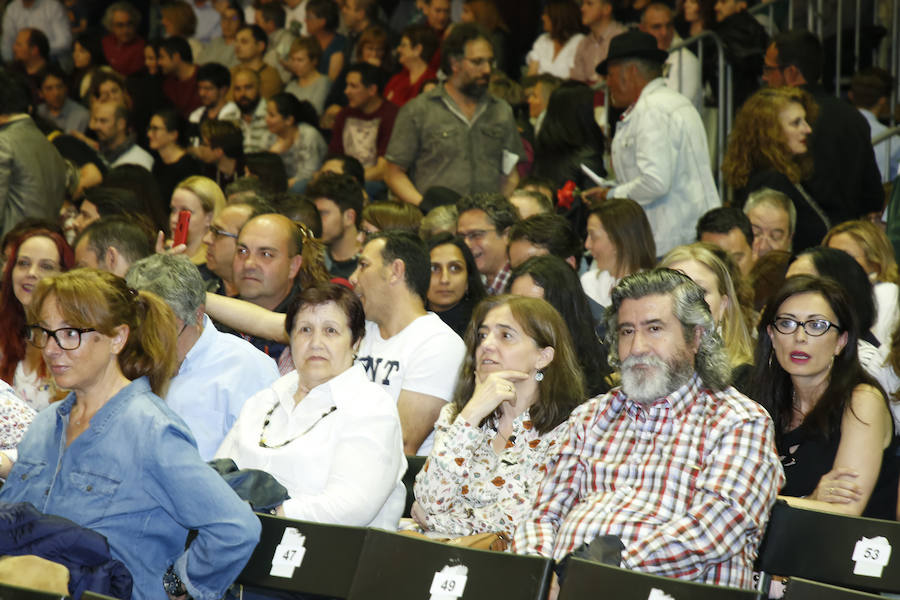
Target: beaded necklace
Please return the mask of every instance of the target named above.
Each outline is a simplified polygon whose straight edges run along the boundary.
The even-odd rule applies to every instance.
[[[271,417],[278,405],[276,402],[271,409],[267,413],[261,431],[259,441],[259,447],[270,449],[275,449],[283,447],[302,437],[308,433],[326,417],[337,410],[337,406],[333,406],[322,414],[316,421],[300,434],[280,444],[274,445],[268,445],[264,437],[267,428],[270,422]]]

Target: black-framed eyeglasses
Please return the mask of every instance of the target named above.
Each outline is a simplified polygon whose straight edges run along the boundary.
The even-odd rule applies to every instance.
[[[464,61],[465,60],[469,62],[478,69],[486,65],[492,70],[496,68],[496,62],[494,58],[484,58],[486,57],[474,58],[464,57]]]
[[[457,235],[462,238],[467,242],[476,242],[480,241],[486,237],[486,235],[492,230],[481,229],[464,232],[457,232]]]
[[[209,231],[213,236],[218,237],[226,237],[231,238],[237,240],[239,236],[236,234],[228,232],[218,228],[210,224]]]
[[[806,334],[810,336],[817,337],[823,335],[832,328],[841,331],[841,326],[824,319],[812,319],[805,321],[800,321],[786,317],[776,317],[772,324],[779,333],[787,335],[795,333],[798,327],[802,327]]]
[[[64,350],[73,350],[79,347],[84,333],[97,331],[92,328],[80,328],[66,327],[53,330],[49,330],[37,325],[28,325],[26,333],[27,339],[32,345],[40,349],[45,348],[51,337],[54,339],[59,347]]]

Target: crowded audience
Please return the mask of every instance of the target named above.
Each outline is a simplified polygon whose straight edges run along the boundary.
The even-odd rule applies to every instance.
[[[891,74],[864,64],[836,94],[823,39],[795,27],[775,6],[771,24],[744,1],[549,0],[508,6],[498,0],[170,0],[158,1],[10,0],[3,11],[0,80],[0,480],[0,504],[25,503],[106,537],[110,554],[131,576],[134,599],[220,598],[235,581],[259,541],[260,525],[241,491],[216,472],[225,463],[260,476],[286,493],[263,511],[287,520],[414,532],[443,539],[495,534],[513,552],[562,560],[588,543],[617,567],[710,584],[754,589],[753,564],[776,499],[810,510],[894,520],[900,513],[900,318],[895,217],[889,202],[897,162],[871,140],[890,126]],[[722,71],[709,30],[723,42]]]

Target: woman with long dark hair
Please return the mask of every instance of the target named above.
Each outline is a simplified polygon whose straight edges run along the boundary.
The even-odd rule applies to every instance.
[[[896,516],[898,469],[893,422],[884,393],[876,382],[860,365],[857,354],[857,344],[860,328],[847,290],[828,278],[798,275],[789,278],[768,305],[760,321],[756,353],[753,397],[769,411],[775,424],[777,446],[785,470],[786,482],[780,493],[792,503],[806,508],[893,520]]]
[[[268,151],[280,156],[284,163],[290,186],[296,181],[308,181],[321,165],[327,151],[327,144],[314,125],[318,119],[314,108],[309,102],[298,100],[292,93],[280,92],[269,98],[267,105],[266,124],[269,130],[275,137],[275,141]]]
[[[595,185],[580,167],[585,165],[600,176],[606,175],[603,159],[605,148],[605,138],[594,116],[593,90],[583,83],[571,82],[562,85],[551,93],[543,122],[535,141],[535,161],[532,176],[552,181],[557,188],[562,188],[567,181],[572,180],[579,189],[587,189]]]
[[[435,313],[461,337],[465,334],[473,310],[487,294],[471,252],[463,239],[448,233],[442,233],[430,238],[427,242],[430,254],[431,266],[431,279],[427,296],[427,309]]]

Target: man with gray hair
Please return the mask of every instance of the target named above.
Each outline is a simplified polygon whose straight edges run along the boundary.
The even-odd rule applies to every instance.
[[[653,232],[658,254],[664,254],[676,246],[693,242],[693,226],[704,212],[721,205],[712,174],[705,130],[699,113],[687,98],[666,86],[666,81],[662,77],[662,66],[669,54],[659,48],[656,39],[648,33],[631,30],[612,39],[608,56],[598,67],[598,72],[606,77],[612,105],[625,111],[617,126],[611,149],[612,163],[619,183],[611,188],[603,188],[589,194],[595,199],[628,198],[640,204],[645,212]]]
[[[197,268],[184,256],[156,254],[135,263],[128,272],[126,279],[130,287],[151,292],[162,298],[173,310],[179,330],[175,350],[179,369],[171,381],[165,397],[166,403],[191,427],[201,456],[205,460],[211,460],[225,436],[236,420],[245,401],[259,391],[268,387],[279,377],[275,362],[240,337],[218,332],[205,312],[205,284]]]
[[[730,368],[701,287],[681,273],[664,268],[629,275],[614,288],[607,318],[610,363],[621,369],[622,386],[589,401],[573,411],[556,463],[547,471],[531,515],[518,527],[513,544],[514,552],[560,558],[599,537],[617,565],[653,574],[727,586],[751,588],[754,558],[784,475],[775,446],[773,425],[764,408],[729,386]]]
[[[753,251],[754,261],[774,250],[791,252],[796,223],[796,209],[791,199],[784,193],[768,188],[762,188],[750,194],[743,208],[744,213],[750,221],[753,234]]]

